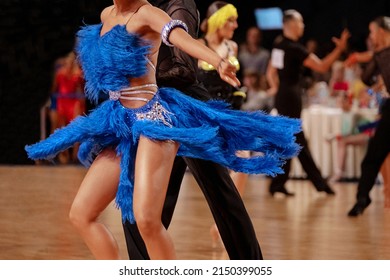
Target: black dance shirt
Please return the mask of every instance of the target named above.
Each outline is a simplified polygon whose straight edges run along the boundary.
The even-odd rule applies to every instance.
[[[364,72],[363,71],[362,79],[364,83],[370,86],[376,82],[375,76],[381,74],[386,87],[389,92],[390,86],[390,47],[388,47],[384,49],[375,53],[372,60],[371,61],[367,66]]]
[[[308,57],[309,53],[303,45],[298,42],[293,41],[289,39],[284,36],[280,36],[276,38],[272,51],[271,60],[272,66],[278,70],[279,79],[280,83],[280,87],[295,85],[299,85],[303,72],[303,64],[304,60]]]
[[[162,44],[159,51],[157,66],[157,82],[159,86],[172,87],[180,90],[194,98],[206,101],[211,98],[205,88],[197,81],[197,60],[179,49],[175,47],[169,47],[164,44]],[[193,38],[197,38],[199,29],[200,17],[195,2],[192,0],[154,0],[149,2],[155,6],[163,10],[173,19],[177,19],[185,22],[188,27],[188,32]]]

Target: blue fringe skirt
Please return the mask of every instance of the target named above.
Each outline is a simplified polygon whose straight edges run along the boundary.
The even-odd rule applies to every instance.
[[[116,147],[116,152],[121,158],[121,170],[120,181],[116,197],[116,203],[121,210],[123,219],[134,223],[133,209],[132,205],[135,157],[138,141],[140,135],[159,141],[170,140],[180,143],[178,155],[213,161],[235,171],[256,174],[265,174],[273,176],[284,171],[281,167],[286,159],[293,157],[298,153],[300,147],[295,142],[295,135],[301,129],[299,120],[282,117],[270,116],[261,112],[246,112],[228,109],[228,104],[218,101],[201,102],[185,95],[177,90],[170,88],[161,88],[151,101],[139,108],[133,109],[123,107],[119,101],[107,100],[87,116],[81,116],[72,121],[68,126],[57,130],[48,138],[38,143],[25,147],[30,159],[49,159],[78,142],[81,143],[79,154],[80,161],[86,165],[90,164],[93,160],[93,156],[106,147]],[[259,152],[257,156],[246,158],[240,158],[235,153],[240,150],[247,150]]]

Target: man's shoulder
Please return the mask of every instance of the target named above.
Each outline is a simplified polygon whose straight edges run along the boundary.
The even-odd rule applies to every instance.
[[[193,1],[195,0],[170,0],[164,8],[165,11],[169,14],[174,12],[177,10],[183,9],[189,11],[189,12],[196,11],[196,3]]]

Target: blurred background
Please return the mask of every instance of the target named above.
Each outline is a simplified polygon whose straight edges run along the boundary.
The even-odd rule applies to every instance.
[[[24,146],[28,143],[33,143],[40,139],[42,135],[41,118],[42,108],[47,101],[51,92],[55,63],[59,58],[64,56],[72,50],[74,45],[75,33],[83,23],[90,24],[99,23],[99,14],[103,7],[110,5],[113,1],[105,0],[0,0],[0,7],[0,163],[5,164],[33,164],[26,157]],[[239,15],[238,21],[239,27],[235,33],[235,41],[239,43],[244,42],[247,28],[260,24],[261,16],[256,9],[277,7],[283,10],[293,8],[302,13],[306,25],[305,34],[302,40],[303,44],[312,39],[318,42],[317,54],[322,57],[334,47],[330,40],[332,36],[338,36],[343,28],[348,28],[352,35],[350,42],[350,51],[362,51],[366,49],[366,41],[369,21],[380,15],[390,15],[390,0],[340,0],[336,1],[320,0],[272,0],[258,0],[240,1],[227,1],[237,6]],[[282,32],[279,28],[268,29],[262,29],[262,46],[269,50],[275,37]],[[207,7],[213,1],[196,1],[202,18],[204,17]]]

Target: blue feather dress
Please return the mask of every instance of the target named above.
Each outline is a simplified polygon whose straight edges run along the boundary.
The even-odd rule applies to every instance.
[[[140,135],[156,140],[172,140],[180,143],[178,155],[203,159],[213,161],[239,172],[274,175],[284,172],[281,167],[285,160],[298,154],[299,147],[295,142],[295,134],[301,130],[299,120],[267,115],[261,112],[245,112],[228,109],[228,104],[218,101],[202,102],[189,97],[172,88],[160,88],[155,96],[146,104],[140,108],[132,109],[122,106],[119,100],[108,100],[104,102],[87,116],[79,116],[67,126],[57,130],[48,138],[38,143],[25,147],[30,159],[50,159],[60,152],[72,146],[76,143],[81,143],[79,154],[80,161],[87,164],[92,161],[91,156],[98,153],[106,147],[115,147],[117,153],[121,158],[121,168],[120,181],[116,197],[116,202],[122,213],[123,220],[134,222],[133,205],[133,188],[135,156]],[[78,41],[77,50],[86,81],[86,96],[93,101],[97,101],[100,92],[118,91],[129,86],[129,78],[142,77],[147,71],[147,58],[150,46],[138,36],[127,32],[125,26],[118,25],[100,37],[101,24],[83,27],[78,33]],[[236,156],[237,150],[247,150],[261,152],[261,156],[242,158]]]

